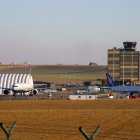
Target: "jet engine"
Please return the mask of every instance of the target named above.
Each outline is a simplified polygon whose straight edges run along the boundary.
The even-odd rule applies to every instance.
[[[33,93],[35,96],[38,92],[38,90],[36,89],[35,90],[34,88]]]
[[[6,95],[10,94],[9,93],[9,90],[5,89],[4,91],[3,89],[3,93]]]

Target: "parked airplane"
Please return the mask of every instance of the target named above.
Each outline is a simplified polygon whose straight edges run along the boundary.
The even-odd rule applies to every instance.
[[[22,94],[35,95],[39,92],[38,91],[36,88],[35,90],[33,84],[29,83],[14,83],[12,86],[12,88],[0,88],[2,89],[4,94],[6,95],[10,93],[10,91],[12,91],[14,96],[19,93]]]
[[[106,73],[107,81],[108,85],[112,90],[117,91],[123,91],[132,92],[137,91],[135,92],[140,92],[140,86],[132,86],[124,85],[118,86],[113,80],[109,73]]]
[[[0,93],[1,95],[6,94],[11,94],[15,95],[19,93],[29,95],[37,94],[39,92],[37,91],[39,90],[35,89],[35,85],[33,83],[33,79],[31,74],[0,74]]]

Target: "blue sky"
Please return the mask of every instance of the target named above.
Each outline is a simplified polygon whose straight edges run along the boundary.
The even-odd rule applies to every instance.
[[[139,9],[140,1],[138,0],[4,0],[0,0],[0,61],[3,63],[13,63],[11,62],[21,63],[27,61],[31,64],[89,64],[89,62],[95,62],[99,64],[107,64],[107,49],[115,47],[123,47],[123,41],[137,41],[137,50],[140,50],[140,17],[139,19],[140,11],[140,7]]]

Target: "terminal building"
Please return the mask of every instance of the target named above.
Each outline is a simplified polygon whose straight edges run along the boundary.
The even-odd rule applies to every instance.
[[[140,55],[139,51],[136,51],[136,46],[137,42],[123,42],[123,48],[118,48],[114,47],[113,49],[109,49],[108,52],[108,72],[112,77],[114,81],[118,83],[118,85],[122,85],[129,84],[131,85],[139,82],[140,78],[139,77],[139,68],[140,62],[139,57],[140,59]]]

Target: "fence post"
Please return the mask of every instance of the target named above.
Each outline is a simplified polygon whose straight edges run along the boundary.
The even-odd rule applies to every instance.
[[[8,140],[10,140],[11,135],[14,130],[16,127],[16,122],[13,122],[13,123],[9,131],[7,131],[3,123],[0,123],[0,126],[6,135],[7,139]]]
[[[92,134],[93,135],[89,135],[82,127],[79,127],[79,130],[83,135],[86,139],[87,140],[94,140],[96,136],[100,129],[100,126],[98,125]]]

